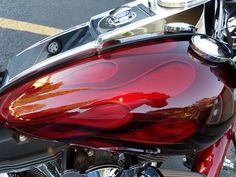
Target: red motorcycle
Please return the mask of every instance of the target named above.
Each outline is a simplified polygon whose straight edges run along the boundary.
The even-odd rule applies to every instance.
[[[197,177],[218,177],[222,168],[234,171],[234,162],[225,157],[231,141],[236,147],[236,125],[234,117],[236,110],[236,67],[235,63],[236,35],[236,2],[224,0],[137,0],[128,4],[93,17],[89,22],[75,27],[55,36],[46,39],[28,48],[10,60],[6,71],[1,72],[2,84],[0,91],[0,116],[3,127],[0,129],[2,136],[0,155],[0,174],[12,177],[30,176],[45,177],[164,177],[186,176]],[[178,156],[182,158],[176,162],[170,161]],[[16,70],[17,65],[22,67]]]

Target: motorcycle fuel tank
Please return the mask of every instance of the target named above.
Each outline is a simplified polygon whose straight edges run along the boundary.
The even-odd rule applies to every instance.
[[[39,74],[27,76],[10,89],[3,91],[0,100],[1,104],[0,111],[2,120],[6,126],[31,136],[44,139],[61,141],[80,146],[99,148],[104,149],[134,151],[144,153],[148,150],[159,149],[165,153],[177,152],[181,153],[185,151],[206,147],[212,143],[226,131],[230,124],[235,111],[234,96],[235,91],[226,85],[215,73],[218,67],[204,64],[190,51],[189,44],[191,35],[172,35],[174,36],[152,38],[140,41],[117,45],[103,50],[95,55],[88,57],[74,56],[65,64],[53,67]]]

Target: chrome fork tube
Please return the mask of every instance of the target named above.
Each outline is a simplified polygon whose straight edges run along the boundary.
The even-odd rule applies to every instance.
[[[215,27],[216,30],[214,38],[215,37],[217,39],[222,39],[222,31],[224,27],[225,18],[224,9],[225,0],[217,0],[217,7],[218,5],[217,10],[218,12],[216,13],[218,16],[216,20]]]
[[[213,37],[214,38],[218,39],[222,39],[222,31],[224,27],[225,23],[225,18],[224,10],[225,0],[212,0],[205,5],[205,22],[206,34]]]

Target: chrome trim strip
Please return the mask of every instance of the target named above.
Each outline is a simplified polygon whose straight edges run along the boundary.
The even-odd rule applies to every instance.
[[[54,56],[48,59],[33,66],[17,75],[9,80],[8,84],[16,81],[20,78],[33,72],[39,72],[39,71],[44,69],[44,68],[52,66],[56,64],[60,61],[63,60],[68,57],[77,56],[75,55],[89,54],[93,52],[97,52],[96,51],[98,47],[98,44],[94,41],[95,42],[91,42],[84,45],[70,50],[60,54]]]

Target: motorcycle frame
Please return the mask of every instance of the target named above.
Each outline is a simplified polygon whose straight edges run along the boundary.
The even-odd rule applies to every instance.
[[[236,121],[234,121],[234,122],[230,128],[224,134],[219,140],[212,145],[206,149],[197,153],[195,159],[194,165],[193,166],[192,171],[200,173],[205,175],[208,177],[218,177],[220,174],[224,161],[226,155],[228,150],[230,147],[230,143],[235,140],[236,126]]]

